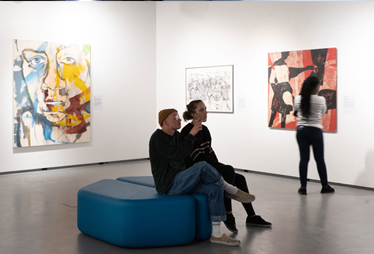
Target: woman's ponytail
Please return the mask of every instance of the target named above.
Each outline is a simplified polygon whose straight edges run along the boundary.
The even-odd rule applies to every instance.
[[[186,106],[187,110],[183,113],[183,117],[184,121],[192,120],[193,118],[191,114],[196,112],[197,105],[202,102],[204,102],[201,100],[194,100],[192,101]]]

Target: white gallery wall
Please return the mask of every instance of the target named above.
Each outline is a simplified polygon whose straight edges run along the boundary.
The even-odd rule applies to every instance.
[[[337,47],[338,89],[338,120],[336,133],[325,133],[325,153],[330,181],[374,188],[374,132],[371,114],[374,88],[371,73],[374,39],[374,3],[369,2],[156,2],[0,2],[0,52],[4,61],[0,61],[0,111],[1,115],[0,136],[0,173],[14,171],[101,162],[148,158],[148,139],[157,126],[157,111],[171,106],[182,112],[185,108],[185,68],[221,65],[234,65],[234,114],[209,114],[207,124],[213,137],[213,146],[221,161],[238,168],[298,177],[298,149],[294,131],[268,128],[267,103],[267,52]],[[27,148],[13,148],[12,111],[12,39],[62,42],[85,43],[91,45],[92,83],[91,143]],[[311,179],[318,179],[315,163],[311,159],[309,175]],[[102,108],[94,108],[95,98],[102,98]]]
[[[21,2],[0,2],[0,53],[2,57],[0,63],[0,114],[1,118],[0,133],[0,159],[1,163],[0,172],[4,172],[82,164],[111,161],[138,159],[148,157],[148,140],[150,133],[154,130],[157,119],[156,112],[156,55],[155,40],[156,36],[155,15],[155,3],[147,2]],[[92,89],[91,100],[91,143],[86,143],[26,148],[13,148],[12,107],[13,72],[12,63],[12,39],[91,44],[91,85]],[[102,102],[101,107],[95,108],[95,97],[100,98]]]
[[[170,107],[176,108],[181,114],[185,109],[185,68],[222,65],[234,65],[234,114],[226,114],[210,113],[206,124],[210,129],[213,139],[213,146],[220,160],[237,168],[290,176],[298,176],[299,153],[294,130],[268,129],[267,100],[268,93],[267,82],[267,53],[285,51],[336,47],[337,51],[338,101],[336,133],[324,133],[325,143],[325,156],[330,182],[370,187],[374,187],[374,132],[373,107],[374,81],[372,77],[372,65],[374,54],[374,2],[163,2],[157,4],[157,110]],[[319,180],[313,156],[309,164],[309,178]]]

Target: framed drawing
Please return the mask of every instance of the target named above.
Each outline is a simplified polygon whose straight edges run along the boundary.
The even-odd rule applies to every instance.
[[[333,132],[337,131],[337,52],[336,48],[325,48],[319,49],[293,51],[270,53],[268,55],[268,126],[273,128],[296,129],[296,117],[294,116],[293,103],[294,97],[300,94],[303,82],[308,76],[315,76],[319,78],[321,85],[318,95],[325,96],[328,108],[328,113],[322,116],[323,130]]]
[[[207,108],[207,112],[228,113],[234,113],[233,102],[233,65],[227,65],[225,66],[199,67],[195,68],[186,68],[186,103],[188,104],[190,101],[199,99],[203,101]]]
[[[90,45],[60,43],[41,41],[13,40],[13,47],[13,99],[13,125],[14,147],[24,147],[57,144],[64,144],[84,142],[90,142],[90,83],[91,74]]]

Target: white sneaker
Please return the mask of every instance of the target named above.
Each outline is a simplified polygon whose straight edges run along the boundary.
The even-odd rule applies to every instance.
[[[228,198],[235,200],[241,203],[250,203],[254,201],[255,200],[255,196],[251,194],[241,191],[243,190],[238,189],[237,193],[233,195],[234,194],[230,194],[226,192],[225,191],[225,196]]]
[[[210,242],[214,243],[227,245],[232,246],[239,246],[240,244],[240,240],[237,240],[230,237],[225,234],[224,234],[219,238],[215,237],[212,235],[211,234]]]

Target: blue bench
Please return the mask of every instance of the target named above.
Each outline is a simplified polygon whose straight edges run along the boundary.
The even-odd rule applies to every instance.
[[[212,225],[210,217],[209,208],[208,203],[207,196],[203,194],[189,194],[194,198],[196,202],[196,233],[195,238],[199,240],[205,240],[210,238],[212,231]],[[134,177],[120,177],[115,180],[117,180],[144,186],[155,188],[154,180],[152,176],[138,176]]]
[[[149,187],[155,188],[155,184],[154,181],[153,176],[133,176],[131,177],[120,177],[115,180],[117,180],[130,183],[136,184]]]
[[[152,186],[153,182],[153,177],[139,177],[136,182],[126,182],[124,178],[116,180],[109,179],[105,179],[81,188],[78,192],[78,208],[77,221],[78,227],[81,232],[104,241],[123,247],[128,247],[137,248],[181,245],[191,243],[195,239],[209,239],[211,232],[211,225],[206,196],[197,194],[172,196],[173,195],[159,195]],[[134,181],[135,179],[127,179]]]

